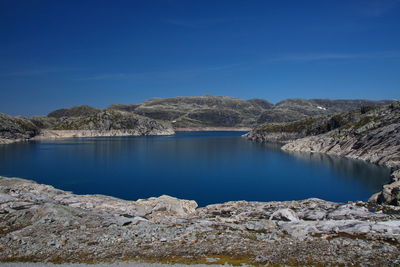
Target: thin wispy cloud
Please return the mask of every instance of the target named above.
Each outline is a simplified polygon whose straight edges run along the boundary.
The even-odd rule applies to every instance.
[[[234,64],[230,64],[218,66],[210,67],[209,66],[208,70],[213,71],[218,71],[223,70],[232,69],[239,66],[244,65],[241,63],[236,63]]]
[[[379,17],[391,11],[396,8],[400,8],[400,0],[361,0],[357,1],[355,7],[357,11],[363,15],[373,17]]]
[[[363,53],[315,53],[299,54],[295,54],[285,55],[280,57],[274,58],[270,61],[308,61],[331,60],[336,60],[359,59],[391,59],[400,58],[400,51],[387,51],[385,52]]]
[[[88,81],[105,80],[124,80],[131,79],[136,80],[159,79],[165,79],[178,76],[185,77],[195,72],[187,70],[181,70],[183,71],[176,70],[178,71],[162,71],[154,72],[132,73],[105,73],[91,76],[82,78],[78,80]]]
[[[146,76],[148,74],[144,73],[112,73],[110,74],[100,74],[87,77],[79,79],[80,80],[119,80],[133,78],[142,78]]]
[[[215,71],[222,71],[232,69],[243,64],[237,63],[235,64],[229,64],[209,67],[205,68],[201,68],[188,70],[177,70],[157,71],[153,72],[121,73],[106,73],[94,75],[87,77],[82,78],[78,80],[88,81],[93,80],[91,81],[102,80],[118,80],[133,79],[137,80],[156,79],[176,79],[192,77],[199,75],[206,72]]]
[[[81,69],[75,69],[59,68],[53,67],[55,68],[49,67],[51,68],[37,68],[27,69],[19,71],[7,72],[0,72],[0,76],[7,76],[11,77],[24,76],[37,76],[55,73],[60,73],[77,71]]]
[[[191,19],[168,19],[164,20],[165,23],[177,26],[188,28],[196,29],[207,28],[213,26],[230,23],[241,21],[251,20],[253,18],[245,17],[234,17],[230,18],[213,18]]]

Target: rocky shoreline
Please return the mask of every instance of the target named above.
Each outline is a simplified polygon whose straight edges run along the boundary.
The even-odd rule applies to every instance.
[[[43,130],[39,132],[39,134],[31,138],[21,139],[10,139],[0,138],[0,145],[5,145],[19,142],[30,141],[38,141],[59,139],[70,138],[75,138],[98,137],[106,137],[129,136],[157,135],[172,135],[176,133],[171,129],[152,131],[145,133],[136,131],[138,130],[125,129],[125,130],[71,130]]]
[[[10,139],[0,138],[0,145],[11,144],[11,143],[20,142],[26,139]]]
[[[90,111],[92,112],[81,116],[62,117],[58,118],[52,117],[34,117],[30,118],[20,117],[14,117],[4,114],[0,114],[0,144],[8,144],[20,141],[33,140],[40,140],[61,138],[80,137],[115,136],[129,136],[152,135],[170,135],[176,133],[170,123],[147,118],[142,116],[116,110],[108,110],[104,111]]]
[[[271,202],[257,202],[235,201],[198,208],[196,202],[165,196],[134,201],[128,201],[101,195],[77,195],[23,179],[1,177],[0,182],[0,262],[84,262],[89,263],[109,261],[137,261],[192,264],[193,263],[238,264],[244,263],[258,265],[330,265],[398,266],[400,257],[400,208],[360,202],[354,203],[334,203],[316,199],[308,199],[301,201]]]
[[[263,125],[245,136],[256,141],[286,142],[282,150],[317,152],[345,156],[365,160],[392,168],[392,183],[384,187],[383,191],[373,196],[370,202],[333,203],[317,199],[280,202],[257,202],[237,201],[211,205],[199,208],[195,201],[177,199],[169,196],[132,201],[128,201],[101,195],[78,195],[25,179],[0,177],[0,262],[52,262],[56,263],[75,262],[91,263],[111,261],[135,261],[192,264],[227,264],[325,266],[398,266],[400,262],[400,208],[392,205],[399,205],[400,193],[399,117],[400,104],[396,103],[389,106],[369,108],[330,117],[311,118],[299,122]],[[78,117],[61,119],[56,128],[39,131],[25,119],[17,119],[30,125],[29,132],[11,128],[19,140],[32,138],[37,139],[102,136],[162,134],[171,134],[172,127],[132,115],[115,112],[103,112],[91,115],[89,124],[86,118]],[[132,122],[133,128],[127,131],[121,126]],[[116,119],[119,123],[111,128],[109,124]],[[5,143],[15,140],[7,138],[0,141]]]
[[[43,140],[63,138],[70,138],[93,137],[102,137],[123,136],[130,136],[153,135],[171,135],[176,133],[172,129],[158,130],[154,130],[144,133],[134,129],[126,129],[122,130],[43,130],[36,136],[30,139],[33,140]]]
[[[177,132],[182,131],[194,132],[205,131],[235,131],[242,132],[240,131],[246,132],[251,131],[252,128],[244,127],[196,127],[192,128],[175,128],[173,129]]]
[[[314,153],[322,153],[341,156],[358,159],[388,167],[392,172],[390,184],[384,186],[383,190],[373,195],[369,201],[393,205],[400,205],[400,102],[395,102],[390,105],[378,107],[372,106],[327,117],[310,118],[305,120],[290,123],[272,124],[261,125],[245,136],[249,139],[260,142],[274,142],[278,141],[284,143],[281,150],[288,151],[296,151]]]
[[[242,132],[249,131],[252,129],[243,127],[238,128],[222,127],[205,127],[201,128],[176,128],[156,129],[149,131],[140,131],[136,129],[107,130],[42,130],[36,135],[30,138],[19,139],[12,139],[0,138],[0,145],[11,144],[16,142],[20,142],[32,140],[34,141],[43,140],[47,140],[69,138],[101,137],[126,136],[132,136],[155,135],[173,135],[177,132],[181,131],[183,132],[218,131],[235,131]]]

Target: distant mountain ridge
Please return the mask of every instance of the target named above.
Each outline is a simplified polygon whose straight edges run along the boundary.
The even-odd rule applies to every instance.
[[[171,121],[176,128],[193,127],[205,127],[209,126],[220,127],[233,127],[250,126],[256,124],[256,118],[265,110],[270,108],[274,105],[263,99],[244,100],[239,98],[220,96],[205,95],[205,96],[176,97],[170,98],[160,98],[150,99],[136,106],[131,112],[144,116],[156,119]],[[113,105],[108,108],[115,109],[122,109],[126,110],[127,106],[122,107],[117,105]]]
[[[379,101],[366,100],[288,99],[275,104],[262,99],[254,99],[246,100],[238,98],[223,96],[203,95],[205,96],[196,96],[149,99],[140,104],[114,104],[105,109],[100,109],[85,105],[55,110],[46,116],[28,118],[19,116],[15,117],[0,113],[0,143],[8,143],[14,140],[24,140],[40,135],[47,137],[95,136],[122,135],[174,134],[174,129],[187,129],[191,130],[206,129],[217,129],[224,127],[230,129],[249,129],[266,122],[292,122],[316,116],[329,115],[365,106],[390,104],[392,101],[385,100]]]
[[[106,109],[111,110],[118,110],[132,113],[158,120],[162,120],[171,122],[175,128],[218,127],[252,127],[267,122],[287,122],[299,120],[314,116],[324,115],[328,115],[341,112],[372,105],[384,105],[389,104],[394,101],[386,100],[375,101],[371,100],[340,100],[318,99],[289,99],[273,104],[263,99],[254,99],[246,100],[238,98],[223,96],[206,95],[202,96],[175,97],[169,98],[155,98],[147,100],[140,104],[113,104]],[[67,109],[62,109],[51,112],[48,116],[59,118],[62,116],[84,116],[100,110],[87,106],[80,106]]]

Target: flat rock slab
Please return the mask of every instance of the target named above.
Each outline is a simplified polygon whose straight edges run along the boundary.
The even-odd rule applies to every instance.
[[[168,196],[163,196],[133,201],[128,201],[102,195],[78,195],[25,179],[0,177],[0,261],[9,262],[95,263],[129,261],[135,262],[193,264],[246,264],[265,265],[270,264],[293,265],[352,265],[375,266],[398,266],[400,262],[400,208],[361,202],[353,203],[335,203],[313,198],[300,201],[272,202],[257,202],[237,201],[211,205],[199,209],[195,201],[183,200]]]
[[[0,263],[0,267],[181,267],[188,266],[187,264],[170,264],[152,263],[130,262],[122,263],[111,263],[89,264],[79,264],[67,263],[63,264],[43,263]],[[195,267],[208,267],[211,265],[205,264],[195,264],[189,266]],[[217,264],[211,266],[232,266],[230,265],[221,265]],[[246,266],[245,264],[241,266]]]

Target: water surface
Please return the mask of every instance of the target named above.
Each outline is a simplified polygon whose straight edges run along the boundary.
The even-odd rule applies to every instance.
[[[389,170],[366,162],[316,153],[288,153],[280,150],[280,144],[261,144],[252,142],[241,137],[244,132],[180,132],[173,136],[113,137],[79,138],[50,141],[35,141],[0,146],[0,175],[5,176],[32,179],[38,182],[52,185],[58,188],[80,194],[105,194],[129,200],[133,200],[166,194],[180,198],[197,200],[200,206],[234,200],[262,201],[281,200],[296,200],[315,197],[327,200],[341,202],[367,199],[389,181]]]

